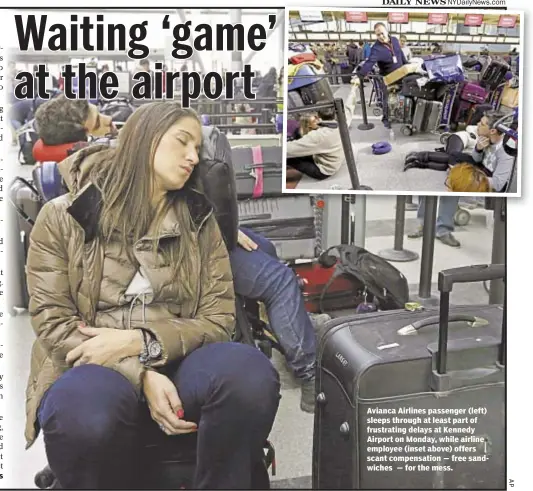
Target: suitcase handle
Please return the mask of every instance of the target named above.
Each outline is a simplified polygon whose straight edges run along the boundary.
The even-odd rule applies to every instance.
[[[397,333],[400,335],[407,335],[416,334],[419,329],[433,325],[439,325],[440,316],[433,316],[412,323],[398,330]],[[466,322],[472,324],[472,328],[476,325],[483,325],[488,323],[485,319],[465,314],[453,314],[449,316],[448,322]]]
[[[450,269],[441,271],[438,277],[438,288],[440,292],[439,327],[439,331],[438,350],[436,363],[437,374],[446,374],[448,332],[449,320],[454,317],[449,315],[450,299],[450,294],[454,284],[458,283],[479,282],[502,278],[505,282],[506,270],[505,265],[501,264],[493,265],[477,265]],[[499,358],[500,365],[505,365],[506,331],[506,296],[504,297],[502,335]]]
[[[244,166],[244,170],[253,170],[257,168],[276,168],[280,166],[280,164],[276,162],[264,162],[262,163],[252,164],[246,165]]]

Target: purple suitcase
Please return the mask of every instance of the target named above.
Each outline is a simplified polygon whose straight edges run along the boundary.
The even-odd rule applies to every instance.
[[[462,101],[466,101],[477,104],[483,103],[486,99],[488,94],[486,89],[474,83],[466,82],[463,86],[460,94],[460,98]]]

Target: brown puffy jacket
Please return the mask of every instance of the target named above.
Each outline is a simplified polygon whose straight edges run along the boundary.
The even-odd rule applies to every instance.
[[[137,241],[134,248],[135,256],[152,285],[153,293],[132,305],[124,300],[124,294],[137,269],[125,259],[118,242],[104,245],[97,233],[100,192],[88,179],[88,172],[95,165],[103,165],[101,147],[90,147],[75,154],[60,164],[60,171],[71,192],[46,204],[40,213],[31,234],[27,266],[27,274],[30,297],[29,311],[33,328],[37,337],[32,350],[30,375],[27,390],[27,421],[25,434],[28,448],[35,440],[39,430],[37,412],[44,393],[69,367],[65,360],[67,353],[86,339],[77,329],[82,320],[89,326],[123,329],[144,327],[162,343],[163,356],[151,365],[156,368],[181,359],[204,344],[230,340],[235,325],[235,301],[229,257],[217,224],[207,227],[206,222],[215,220],[210,206],[200,194],[190,192],[187,197],[193,219],[199,227],[199,234],[211,232],[212,236],[206,242],[211,246],[204,264],[197,247],[193,248],[195,277],[203,279],[195,283],[193,297],[180,298],[176,281],[170,281],[169,270],[160,254],[155,261],[150,239]],[[145,368],[135,356],[109,367],[121,373],[140,391]],[[179,241],[180,227],[172,208],[164,220],[159,234],[167,239]],[[113,277],[106,277],[103,271],[112,271]]]

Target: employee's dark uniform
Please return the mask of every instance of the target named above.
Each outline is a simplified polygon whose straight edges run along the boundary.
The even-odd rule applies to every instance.
[[[389,43],[385,44],[378,41],[372,46],[368,59],[362,64],[357,73],[363,77],[367,75],[377,63],[381,76],[386,76],[404,65],[408,63],[406,58],[402,50],[398,39],[394,37],[390,37]],[[382,86],[383,98],[383,121],[388,124],[388,106],[387,101],[388,93],[386,87]]]

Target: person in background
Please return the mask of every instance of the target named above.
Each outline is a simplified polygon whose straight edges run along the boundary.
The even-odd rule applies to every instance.
[[[358,71],[362,76],[366,76],[371,71],[376,64],[382,76],[386,76],[407,63],[404,53],[397,38],[390,36],[386,26],[381,22],[377,22],[374,27],[375,36],[377,40],[372,47],[368,58]]]
[[[439,197],[439,202],[436,226],[436,239],[446,245],[453,247],[460,247],[460,243],[453,234],[455,227],[454,218],[459,202],[459,196],[450,195]],[[408,234],[409,238],[414,239],[423,237],[423,228],[425,213],[425,198],[420,195],[418,206],[417,217],[419,224],[415,232]]]
[[[431,54],[435,55],[440,54],[442,54],[442,47],[439,43],[435,42],[431,44]]]
[[[318,110],[318,121],[310,121],[306,126],[312,129],[300,138],[286,143],[287,152],[287,180],[296,180],[301,178],[304,174],[314,179],[324,180],[338,172],[345,160],[344,152],[340,135],[339,127],[335,117],[334,108]],[[352,83],[350,93],[344,105],[347,125],[350,126],[355,110],[359,79],[355,79]]]
[[[409,46],[407,44],[407,39],[406,35],[401,35],[399,39],[401,48],[408,63],[412,58],[412,53]]]
[[[487,193],[491,192],[491,189],[488,177],[478,166],[468,163],[459,163],[451,168],[449,172],[445,183],[448,190],[452,192],[466,192]]]
[[[327,72],[331,75],[330,82],[333,86],[339,84],[339,77],[341,74],[341,68],[337,56],[336,51],[336,47],[334,44],[330,44],[324,54],[324,59]]]
[[[88,136],[98,137],[117,133],[111,117],[99,113],[97,107],[84,99],[71,100],[62,94],[57,97],[41,105],[35,114],[36,130],[43,143],[50,146],[87,141]]]
[[[397,38],[390,36],[386,26],[381,22],[377,22],[374,27],[375,36],[377,40],[372,47],[368,58],[358,69],[356,73],[363,78],[370,73],[376,64],[379,69],[380,75],[386,76],[405,65],[407,61]],[[388,91],[386,86],[383,82],[381,88],[383,100],[383,113],[382,122],[386,128],[390,128],[388,98]]]
[[[353,73],[358,65],[361,63],[363,57],[362,54],[362,50],[361,46],[354,41],[352,41],[347,47],[346,53],[350,67],[350,71]]]

